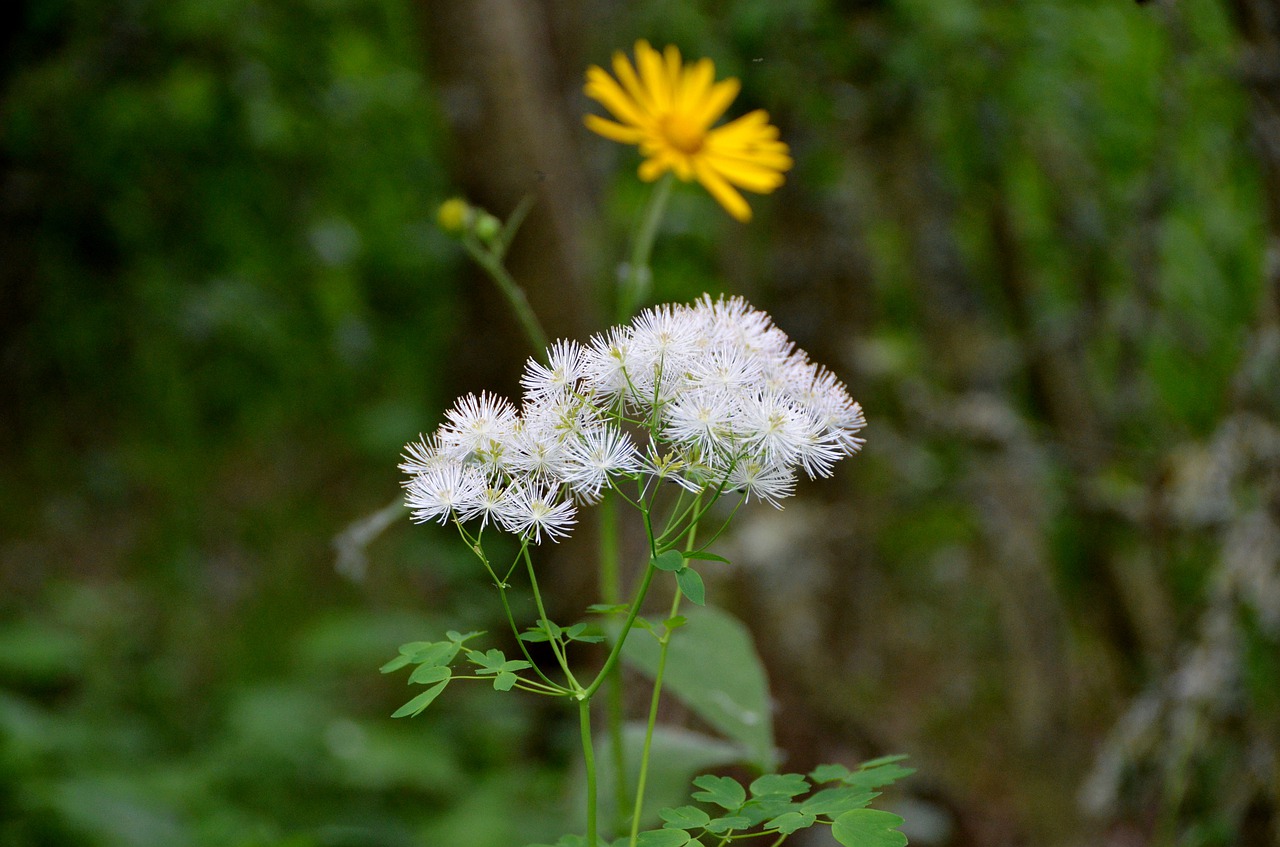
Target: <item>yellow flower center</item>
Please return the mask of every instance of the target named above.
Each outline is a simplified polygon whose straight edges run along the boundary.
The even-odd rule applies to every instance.
[[[675,149],[687,155],[693,155],[699,152],[703,145],[706,133],[703,129],[683,115],[677,114],[669,114],[662,117],[659,122],[659,129],[666,141]]]

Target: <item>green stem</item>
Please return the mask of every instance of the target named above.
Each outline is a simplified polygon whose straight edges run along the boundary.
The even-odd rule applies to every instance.
[[[656,671],[642,749],[631,826],[629,843],[631,847],[635,847],[637,842],[646,786],[653,734],[655,728],[671,638],[674,631],[667,626],[659,640],[660,648],[658,665]],[[667,620],[675,618],[678,613],[682,597],[678,586],[673,597]],[[686,549],[691,551],[695,542],[697,530],[696,522],[689,530]]]
[[[593,847],[598,844],[597,825],[597,800],[596,769],[593,745],[590,715],[590,698],[581,698],[579,702],[580,732],[583,749],[586,775],[587,803],[587,844]]]
[[[630,318],[644,297],[651,278],[649,262],[659,223],[670,195],[673,178],[669,172],[659,180],[650,196],[634,239],[626,278],[619,293],[616,320],[623,322]]]
[[[550,630],[550,620],[546,613],[537,582],[531,559],[525,546],[523,550],[523,556],[525,560],[535,602],[542,622],[547,625],[548,633],[548,642],[557,660],[569,683],[571,689],[576,692],[583,690],[575,678],[568,664],[563,645],[558,637],[553,636]]]
[[[629,845],[636,847],[647,780],[653,734],[655,729],[670,641],[673,630],[667,628],[660,640],[660,650],[643,743],[631,824]],[[677,615],[681,599],[681,594],[677,588],[674,596],[668,619],[669,620]]]
[[[557,685],[545,675],[530,654],[524,641],[519,637],[520,633],[513,614],[506,591],[511,571],[519,561],[519,554],[505,578],[498,578],[480,543],[479,535],[471,536],[459,521],[454,522],[464,540],[489,574],[498,590],[505,615],[522,653],[538,675],[547,685],[551,686],[561,693],[566,692],[563,687]],[[527,552],[527,541],[520,552]]]
[[[520,633],[514,619],[504,586],[499,585],[500,598],[505,612],[518,646],[526,661],[530,663],[534,671],[545,683],[556,688],[559,693],[565,693],[567,690],[553,682],[541,669],[530,653],[524,640],[519,637]]]
[[[609,672],[606,696],[606,723],[614,769],[614,797],[616,822],[622,821],[627,800],[627,772],[623,731],[624,711],[621,666],[616,666]],[[602,499],[600,514],[600,586],[602,601],[613,606],[620,602],[621,596],[616,498],[611,491]]]
[[[472,236],[463,238],[463,246],[472,257],[492,278],[508,301],[536,354],[541,358],[545,358],[545,352],[550,346],[547,336],[540,322],[534,313],[523,290],[508,273],[498,256],[475,241]]]
[[[501,232],[492,247],[492,252],[499,261],[503,260],[512,240],[529,212],[536,203],[536,195],[527,193],[521,200],[506,221]]]
[[[657,570],[650,561],[646,567],[642,581],[631,603],[628,615],[610,653],[596,678],[586,689],[581,696],[588,699],[594,695],[617,664],[623,644],[632,628],[641,606],[651,584],[653,577]]]

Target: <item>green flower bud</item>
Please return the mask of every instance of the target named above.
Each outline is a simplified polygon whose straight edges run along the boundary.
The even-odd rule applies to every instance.
[[[481,241],[485,243],[490,243],[499,236],[502,230],[502,223],[494,216],[488,212],[480,211],[474,225],[474,232]]]

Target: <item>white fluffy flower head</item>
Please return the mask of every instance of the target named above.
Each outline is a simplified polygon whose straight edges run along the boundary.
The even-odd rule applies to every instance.
[[[811,362],[769,318],[742,299],[704,297],[692,304],[648,308],[632,321],[596,336],[585,346],[561,340],[548,350],[544,361],[530,361],[520,382],[524,392],[520,407],[492,394],[466,395],[455,404],[436,433],[407,445],[400,468],[408,475],[406,499],[417,522],[479,519],[481,528],[495,524],[534,543],[566,537],[576,522],[576,503],[594,503],[609,489],[631,479],[640,498],[654,494],[653,480],[672,482],[688,492],[720,494],[732,491],[777,506],[794,493],[798,471],[812,478],[832,475],[837,462],[862,448],[863,409],[830,371]]]

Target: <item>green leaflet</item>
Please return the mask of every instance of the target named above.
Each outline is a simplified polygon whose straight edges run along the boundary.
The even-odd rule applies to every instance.
[[[902,847],[908,843],[906,836],[897,829],[904,821],[901,817],[885,811],[869,809],[861,809],[844,813],[835,819],[832,828],[833,837],[844,847]]]
[[[443,680],[412,699],[391,715],[396,718],[410,716],[417,716],[441,693],[448,684],[449,680]]]
[[[685,567],[675,571],[677,583],[682,594],[692,602],[700,606],[705,605],[705,585],[699,573],[691,568]]]

